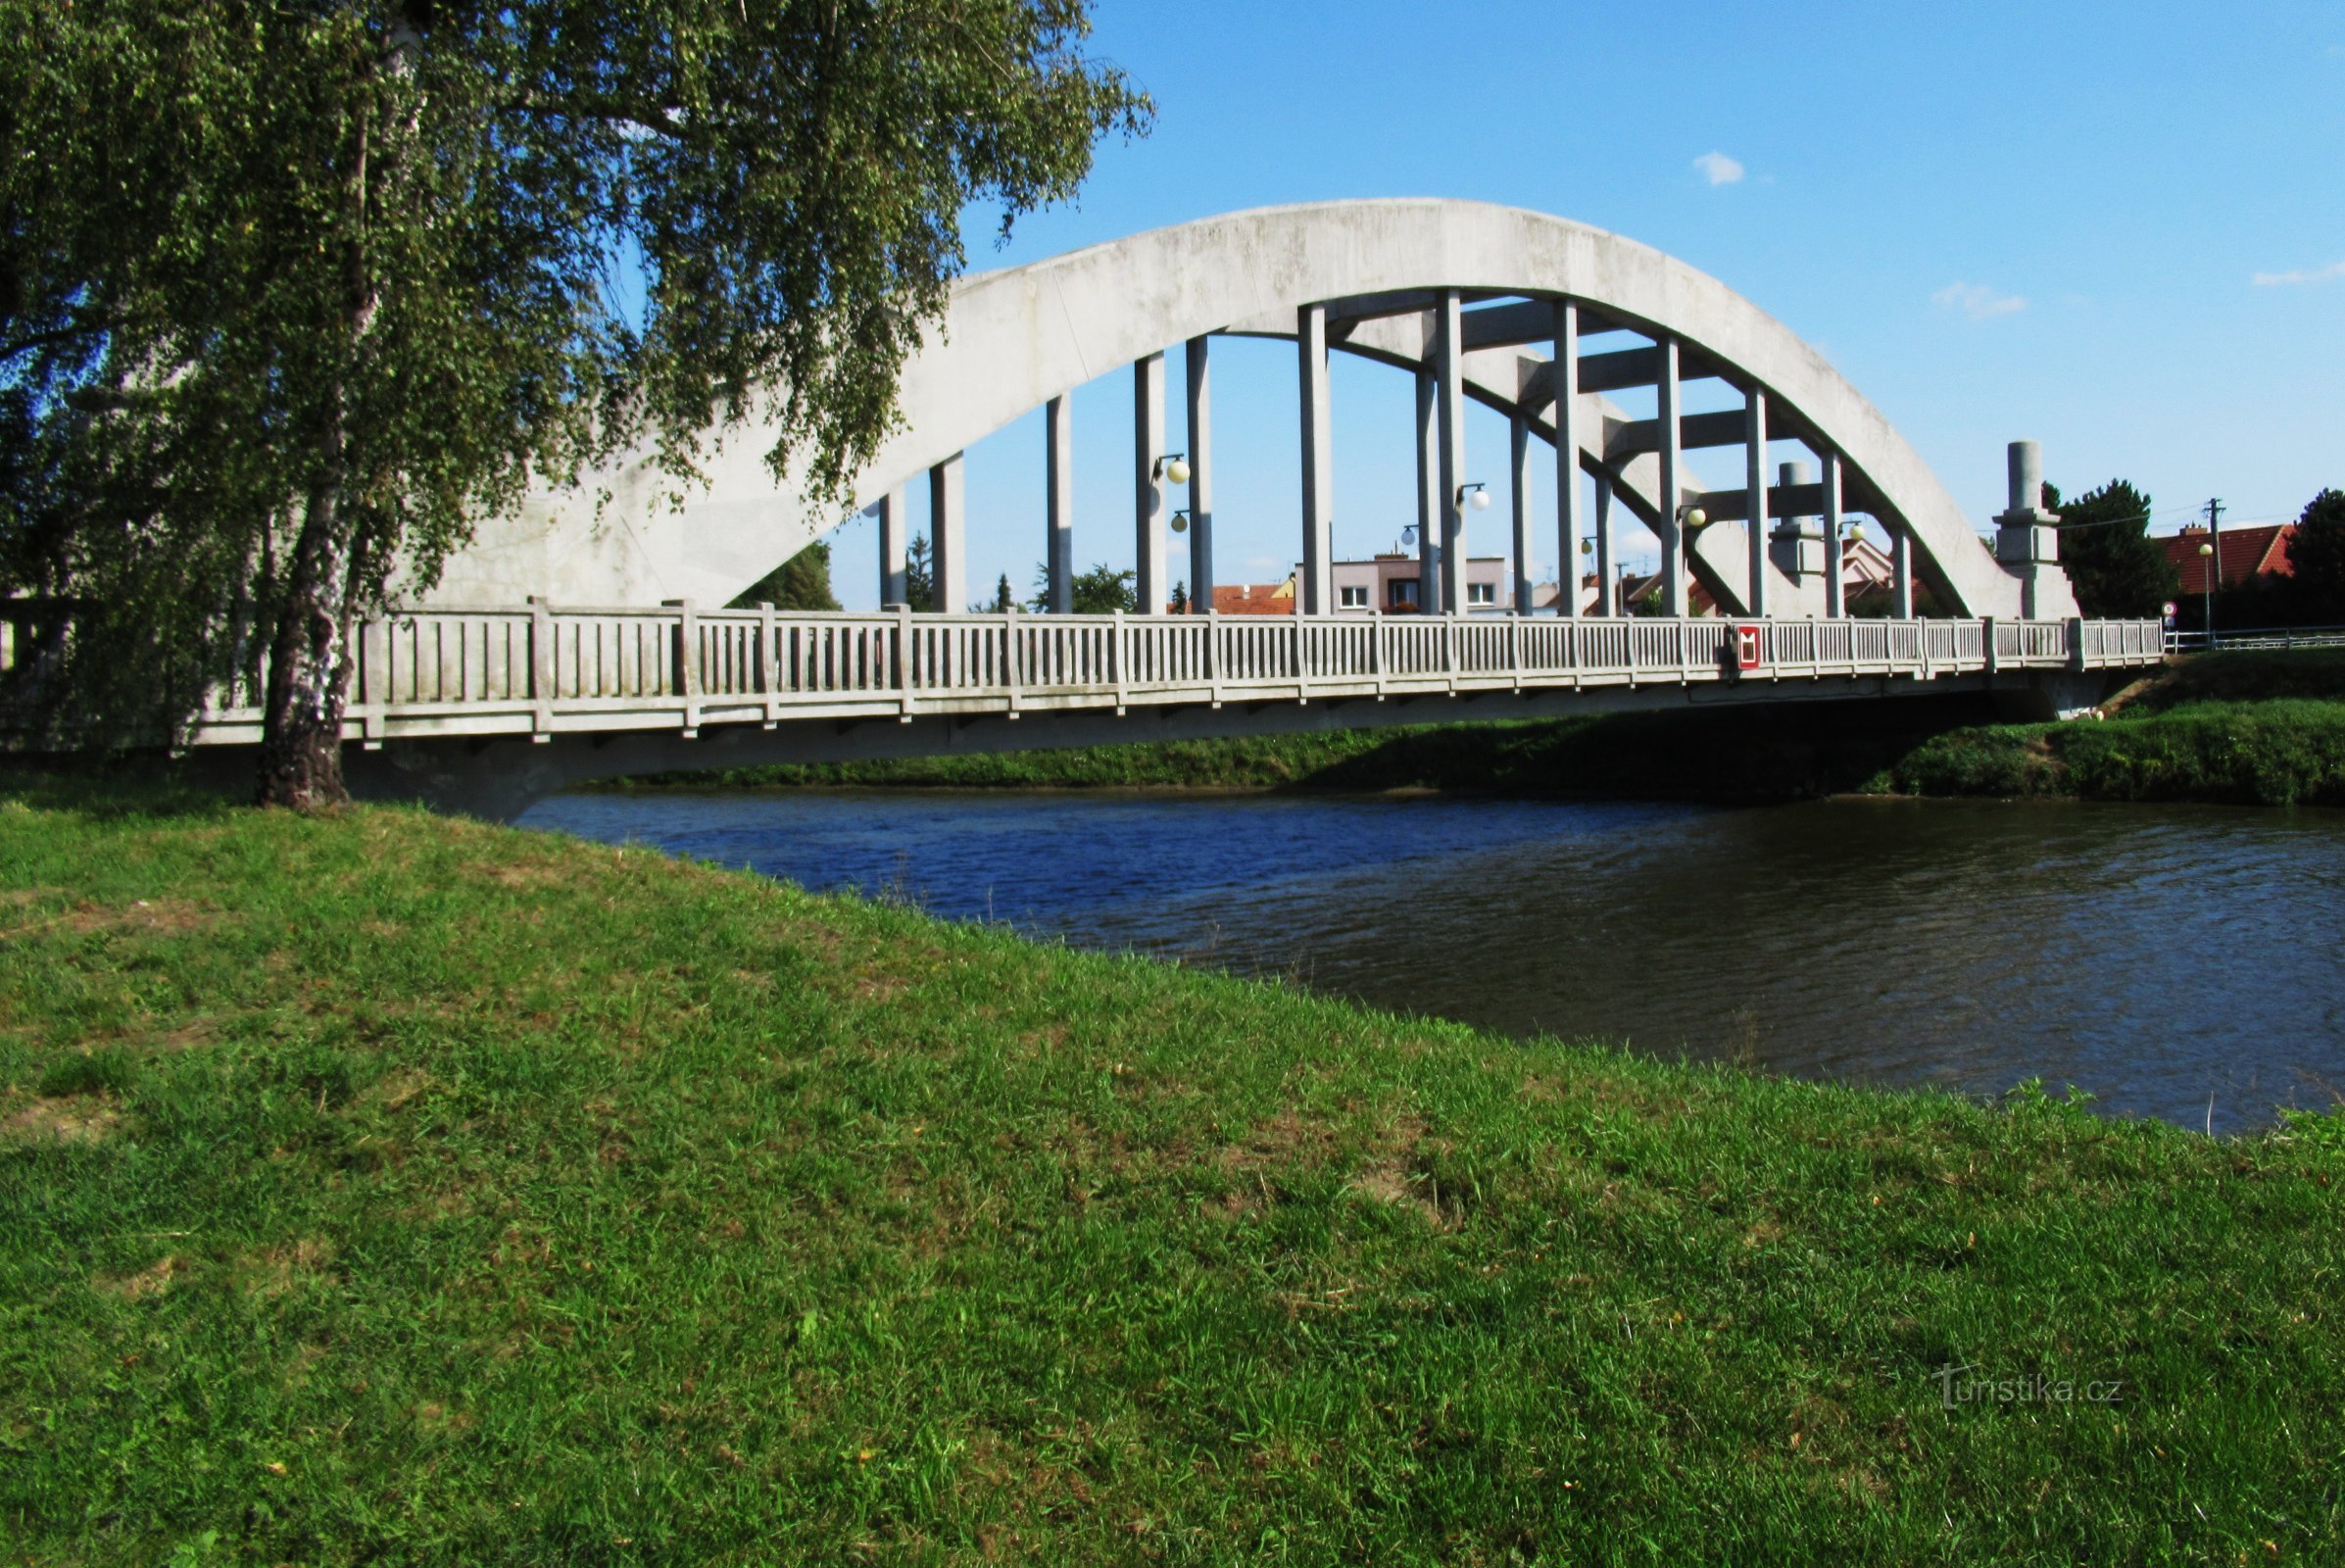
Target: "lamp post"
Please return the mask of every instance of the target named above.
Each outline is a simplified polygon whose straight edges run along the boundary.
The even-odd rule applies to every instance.
[[[2204,542],[2198,548],[2197,553],[2207,564],[2204,585],[2204,631],[2208,647],[2211,651],[2216,646],[2212,612],[2212,601],[2215,577],[2215,550],[2212,542]]]

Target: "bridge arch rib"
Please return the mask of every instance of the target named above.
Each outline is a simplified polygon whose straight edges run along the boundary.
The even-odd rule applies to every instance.
[[[1870,402],[1799,337],[1723,283],[1652,248],[1591,226],[1525,210],[1459,201],[1397,199],[1310,204],[1239,212],[1163,228],[961,281],[943,328],[903,368],[900,427],[858,481],[855,506],[868,506],[1005,425],[1093,379],[1195,338],[1220,333],[1294,336],[1300,308],[1325,303],[1342,318],[1330,347],[1418,368],[1429,359],[1424,297],[1453,290],[1470,300],[1575,301],[1588,330],[1617,326],[1679,349],[1683,376],[1713,375],[1764,396],[1771,436],[1801,439],[1837,459],[1843,504],[1906,534],[1919,569],[1953,614],[2074,613],[2057,571],[2025,603],[2023,579],[2000,564],[1929,466]],[[535,594],[574,603],[724,602],[841,520],[771,478],[757,431],[734,431],[704,467],[707,483],[682,497],[647,462],[624,463],[575,491],[535,496],[512,516],[482,523],[475,543],[450,562],[432,600],[443,604],[508,602]],[[1574,405],[1579,466],[1603,475],[1630,512],[1659,531],[1697,488],[1664,499],[1650,435],[1592,391]],[[1459,389],[1553,440],[1553,373],[1532,331],[1485,330],[1502,341],[1462,344]],[[1725,603],[1741,609],[1754,551],[1731,522],[1690,536],[1687,564]],[[1739,518],[1741,484],[1711,492],[1710,511]],[[1693,444],[1717,444],[1705,425],[1739,415],[1680,418]]]

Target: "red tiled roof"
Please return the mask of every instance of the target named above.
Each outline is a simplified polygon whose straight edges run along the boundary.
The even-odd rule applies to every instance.
[[[2293,575],[2286,546],[2296,532],[2294,524],[2272,524],[2223,529],[2220,541],[2221,573],[2216,586],[2242,584],[2263,576]],[[2199,556],[2199,547],[2209,541],[2207,528],[2186,526],[2180,533],[2160,540],[2168,560],[2178,568],[2183,594],[2200,594],[2208,588],[2208,568],[2214,559]]]
[[[1291,614],[1295,612],[1295,599],[1286,583],[1246,585],[1217,585],[1214,589],[1212,609],[1217,612],[1227,614]]]

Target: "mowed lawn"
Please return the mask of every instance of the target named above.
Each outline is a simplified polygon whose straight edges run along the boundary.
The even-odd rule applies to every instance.
[[[2345,1562],[2345,1129],[2326,1117],[2233,1141],[2099,1117],[2037,1093],[1983,1106],[1645,1061],[1590,1045],[1518,1042],[1148,961],[1095,956],[671,859],[387,808],[316,821],[183,799],[53,784],[0,798],[0,1561],[39,1563]]]

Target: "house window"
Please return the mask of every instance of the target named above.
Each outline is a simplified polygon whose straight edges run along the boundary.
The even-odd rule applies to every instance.
[[[1394,578],[1390,580],[1388,587],[1388,605],[1394,607],[1415,606],[1419,603],[1419,581],[1415,578]]]
[[[1471,582],[1467,585],[1468,591],[1467,597],[1469,605],[1492,605],[1496,603],[1495,584],[1485,582]]]
[[[1370,600],[1367,587],[1363,585],[1347,585],[1340,587],[1340,607],[1347,609],[1366,609]]]

